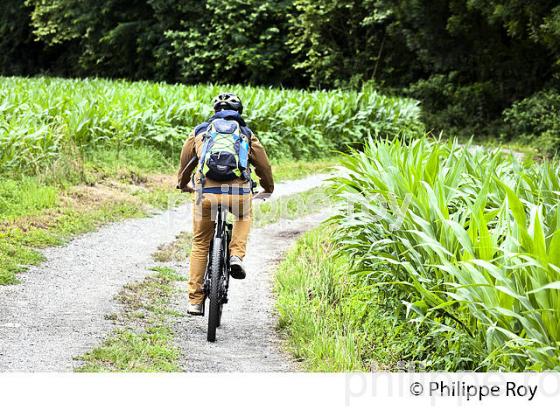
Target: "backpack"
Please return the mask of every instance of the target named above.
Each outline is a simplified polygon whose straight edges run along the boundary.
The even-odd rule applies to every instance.
[[[249,140],[247,136],[243,134],[240,126],[237,121],[218,118],[213,120],[208,126],[203,136],[203,144],[201,156],[199,163],[199,171],[201,175],[202,186],[206,177],[210,178],[217,181],[230,181],[237,178],[240,178],[246,181],[250,181],[250,171],[248,162],[249,158]]]

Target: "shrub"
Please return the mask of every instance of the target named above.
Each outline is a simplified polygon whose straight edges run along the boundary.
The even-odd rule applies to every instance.
[[[539,92],[529,97],[518,102],[514,103],[512,107],[504,111],[504,120],[508,127],[506,132],[510,138],[519,138],[526,143],[533,145],[549,155],[554,155],[560,153],[560,93],[555,90],[552,89]]]
[[[422,101],[423,113],[423,119],[428,129],[438,131],[443,131],[451,135],[459,135],[469,137],[473,135],[481,136],[490,134],[498,124],[494,124],[496,117],[500,115],[503,108],[503,104],[500,99],[500,94],[492,82],[477,82],[469,84],[461,85],[457,77],[458,73],[436,74],[425,80],[421,80],[409,86],[406,90],[406,94],[414,98]]]

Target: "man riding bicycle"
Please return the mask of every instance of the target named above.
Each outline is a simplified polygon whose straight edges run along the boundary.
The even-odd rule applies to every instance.
[[[270,164],[265,149],[242,118],[243,106],[236,94],[222,93],[212,100],[215,113],[208,121],[198,125],[186,141],[182,149],[178,179],[178,188],[185,192],[195,192],[193,212],[193,240],[190,261],[190,270],[188,291],[189,297],[188,314],[203,315],[204,292],[203,285],[209,249],[214,230],[213,211],[218,203],[226,206],[235,218],[230,248],[230,275],[236,279],[245,279],[246,273],[243,264],[251,222],[252,183],[250,165],[253,165],[265,194],[271,194],[275,188]]]

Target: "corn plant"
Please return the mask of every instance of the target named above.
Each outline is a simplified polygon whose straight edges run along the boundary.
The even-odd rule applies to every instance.
[[[533,370],[560,369],[560,167],[557,163],[525,164],[514,156],[498,150],[492,152],[466,145],[420,139],[407,143],[371,140],[364,151],[344,157],[345,176],[336,179],[340,186],[339,195],[354,205],[350,208],[342,209],[336,219],[339,225],[338,236],[343,250],[351,255],[359,269],[371,281],[402,300],[408,320],[431,324],[434,332],[460,336],[453,340],[470,341],[474,356],[481,359],[461,367],[474,369]]]
[[[370,87],[359,91],[306,91],[237,86],[198,85],[188,86],[143,82],[112,81],[99,79],[73,80],[50,78],[14,78],[0,77],[0,171],[15,170],[33,173],[61,153],[61,147],[70,142],[84,152],[102,147],[120,149],[134,144],[156,148],[171,157],[177,157],[184,140],[195,125],[207,119],[212,113],[211,102],[213,97],[223,90],[230,90],[240,95],[246,107],[246,118],[273,157],[315,158],[335,150],[345,150],[348,146],[360,147],[369,136],[394,137],[400,135],[411,137],[423,128],[419,120],[419,109],[416,101],[383,96]]]

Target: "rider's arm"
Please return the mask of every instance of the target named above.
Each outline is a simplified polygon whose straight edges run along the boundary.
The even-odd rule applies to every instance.
[[[274,184],[271,166],[268,157],[264,148],[256,136],[252,133],[251,140],[251,146],[249,158],[250,163],[255,167],[255,171],[260,180],[260,184],[267,193],[272,193],[274,189]]]
[[[180,166],[178,174],[178,183],[177,188],[182,190],[186,190],[187,184],[189,183],[192,173],[196,167],[198,162],[198,158],[196,152],[195,137],[194,132],[185,142],[181,153],[180,162]]]

